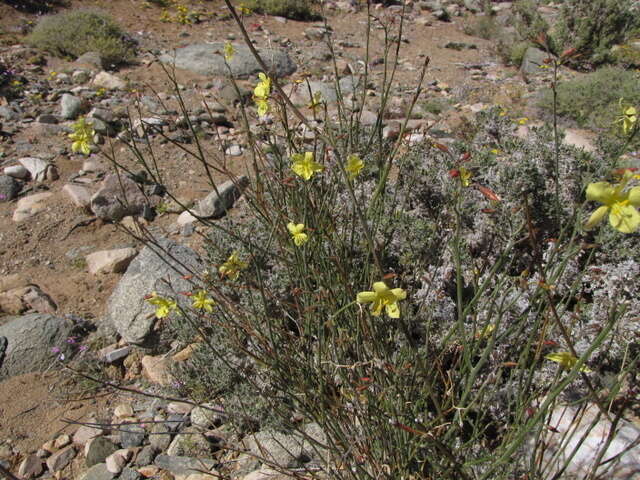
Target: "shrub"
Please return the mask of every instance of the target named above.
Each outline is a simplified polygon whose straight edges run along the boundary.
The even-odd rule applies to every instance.
[[[91,10],[76,10],[45,17],[41,20],[27,39],[29,44],[58,56],[76,58],[89,51],[95,51],[100,53],[107,64],[118,65],[130,61],[134,55],[134,49],[132,41],[128,40],[125,34],[114,20],[106,14]]]
[[[640,272],[637,234],[621,239],[618,231],[583,231],[585,185],[606,177],[618,159],[601,153],[597,157],[561,143],[551,127],[534,129],[526,140],[514,135],[517,124],[496,108],[479,114],[467,138],[444,145],[412,134],[412,142],[386,140],[381,132],[392,86],[382,79],[378,122],[367,128],[358,122],[358,109],[368,109],[370,81],[365,77],[354,93],[360,104],[339,95],[335,117],[319,98],[308,117],[296,109],[297,124],[291,123],[291,107],[275,89],[276,81],[263,74],[254,90],[254,103],[242,110],[251,175],[240,206],[222,220],[199,219],[209,230],[207,271],[187,276],[194,284],[194,292],[179,292],[195,301],[192,307],[180,307],[174,298],[154,298],[158,318],[180,309],[163,326],[167,349],[195,345],[195,353],[176,368],[184,396],[221,403],[241,435],[268,427],[305,433],[312,423],[325,435],[323,441],[304,435],[322,454],[312,473],[277,464],[278,469],[296,478],[308,473],[314,478],[369,479],[551,478],[555,473],[542,456],[548,414],[559,402],[611,404],[625,381],[633,393],[640,343],[634,332],[640,286],[627,280]],[[204,172],[216,171],[237,182],[225,159],[206,152],[191,131],[196,148],[186,151]],[[129,145],[151,180],[161,184],[153,151],[138,149],[134,141]],[[576,362],[562,369],[547,355],[565,351],[589,363],[589,378]],[[176,95],[180,95],[177,79],[171,76]],[[528,438],[536,445],[526,449]]]
[[[311,5],[311,0],[248,0],[243,3],[249,9],[258,13],[262,13],[275,16],[279,16],[296,20],[313,20],[318,18]]]
[[[597,65],[615,60],[610,49],[615,45],[623,43],[640,29],[640,15],[637,7],[633,7],[634,2],[630,0],[593,0],[586,2],[579,0],[568,0],[562,3],[561,14],[557,25],[554,29],[554,34],[559,44],[566,48],[571,47],[575,48],[582,54],[583,58],[577,60],[582,62],[586,59],[590,64]]]
[[[615,67],[603,67],[596,71],[568,81],[559,82],[558,91],[558,112],[560,116],[573,120],[581,127],[588,127],[603,130],[609,130],[619,112],[619,101],[622,97],[627,102],[634,105],[640,105],[640,84],[637,72],[629,71]],[[549,112],[552,108],[552,95],[550,91],[545,91],[540,101],[540,105]]]

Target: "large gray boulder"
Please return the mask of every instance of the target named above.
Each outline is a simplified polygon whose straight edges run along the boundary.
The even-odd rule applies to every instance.
[[[92,196],[90,205],[91,209],[96,216],[101,219],[113,222],[119,221],[126,216],[140,214],[149,203],[140,186],[135,182],[126,176],[122,175],[110,174],[105,177],[99,190]]]
[[[22,316],[17,316],[5,318],[0,326],[0,380],[17,375],[44,370],[54,363],[58,355],[64,354],[67,359],[73,354],[72,345],[66,342],[68,338],[74,336],[74,325],[71,321],[48,314],[35,313]],[[59,353],[51,352],[54,347],[60,349]]]
[[[538,48],[534,47],[529,47],[526,51],[523,58],[520,69],[523,73],[531,75],[539,74],[545,72],[545,69],[539,67],[544,65],[544,60],[550,56],[546,52]]]
[[[124,340],[133,344],[143,344],[148,337],[155,322],[155,307],[143,298],[155,291],[160,296],[173,298],[186,308],[190,303],[188,298],[177,293],[194,289],[193,284],[181,277],[200,272],[204,269],[198,256],[193,250],[160,237],[157,241],[157,246],[146,246],[131,263],[109,299],[107,309],[107,319]]]
[[[160,55],[160,61],[172,65],[174,64],[178,68],[209,76],[226,76],[229,72],[225,63],[223,55],[224,43],[219,42],[215,43],[195,44],[174,50],[175,54]],[[296,71],[296,66],[289,56],[284,50],[278,49],[259,48],[258,52],[268,67],[270,75],[278,78],[288,76]],[[248,47],[241,45],[234,45],[235,52],[229,64],[232,75],[236,78],[248,78],[263,70],[253,56]]]

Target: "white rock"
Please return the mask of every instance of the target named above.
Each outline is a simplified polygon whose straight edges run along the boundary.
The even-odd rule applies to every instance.
[[[575,408],[559,406],[554,410],[548,423],[550,427],[541,440],[545,445],[545,470],[541,478],[552,480],[568,460],[568,465],[561,478],[587,478],[594,467],[594,461],[599,458],[600,451],[605,447],[613,424],[602,416],[598,419],[598,406],[589,405],[580,412]],[[617,425],[615,434],[596,468],[595,477],[611,480],[624,480],[635,478],[640,470],[640,446],[636,443],[640,435],[640,429],[627,420],[621,419]],[[615,414],[611,413],[613,419]]]
[[[30,217],[43,210],[47,207],[47,200],[54,195],[49,192],[44,192],[24,197],[17,202],[17,205],[12,217],[14,222],[20,222]]]
[[[5,175],[12,176],[10,177],[21,179],[25,179],[29,177],[29,172],[24,166],[20,165],[15,165],[13,166],[5,167],[4,170]]]
[[[38,158],[32,157],[26,157],[18,160],[18,161],[23,167],[27,169],[32,179],[36,181],[43,181],[47,179],[54,180],[58,178],[58,174],[55,166],[48,162]]]
[[[197,221],[197,218],[189,212],[190,211],[185,210],[178,216],[177,220],[177,224],[181,227],[188,224],[193,223]]]
[[[564,142],[569,145],[579,148],[581,148],[588,152],[594,152],[596,148],[591,140],[593,136],[589,134],[589,132],[585,130],[575,129],[565,129],[565,135]]]
[[[132,406],[129,404],[119,404],[114,410],[114,414],[117,418],[121,419],[134,416],[134,412]]]
[[[89,209],[93,192],[88,188],[80,185],[74,184],[66,184],[62,189],[70,198],[73,203],[80,208]]]
[[[131,451],[128,449],[121,449],[108,456],[105,460],[106,467],[108,471],[115,474],[119,474],[126,465],[131,457]]]
[[[102,71],[95,76],[92,82],[94,86],[101,87],[112,90],[113,89],[118,89],[122,90],[126,89],[127,83],[123,80],[116,76],[104,71]]]
[[[95,252],[90,254],[85,257],[87,263],[88,271],[93,274],[102,273],[120,273],[125,271],[129,264],[137,254],[137,251],[133,248],[124,248],[122,249],[108,250]]]

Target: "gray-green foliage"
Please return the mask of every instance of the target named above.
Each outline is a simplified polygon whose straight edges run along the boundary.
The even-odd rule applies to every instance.
[[[559,82],[558,89],[558,112],[560,116],[573,120],[579,125],[598,129],[611,130],[616,117],[620,115],[619,102],[621,98],[627,103],[633,105],[640,105],[640,82],[638,73],[614,67],[603,67],[594,72],[566,81]],[[540,105],[550,113],[552,109],[552,94],[550,90],[545,91],[540,101]]]
[[[311,0],[248,0],[243,4],[249,9],[258,13],[263,13],[275,16],[280,16],[296,20],[312,20],[317,17],[317,13],[313,9]]]
[[[578,0],[566,0],[562,5],[561,14],[554,34],[559,44],[566,48],[573,47],[590,63],[596,65],[614,60],[611,49],[614,45],[624,43],[632,34],[637,34],[640,27],[640,12],[632,0],[592,0],[588,1]],[[582,61],[579,57],[577,61]]]
[[[107,64],[118,65],[130,61],[136,54],[132,43],[121,28],[110,16],[95,10],[79,9],[43,17],[27,39],[28,43],[36,47],[61,57],[76,58],[87,52],[92,51],[99,52]]]

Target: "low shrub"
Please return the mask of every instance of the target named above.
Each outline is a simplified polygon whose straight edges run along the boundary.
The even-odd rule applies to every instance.
[[[262,13],[275,16],[279,16],[291,19],[304,21],[309,20],[314,20],[319,17],[312,7],[312,2],[308,0],[248,0],[243,3],[244,6],[257,13]]]
[[[596,71],[568,81],[559,82],[558,89],[558,114],[562,117],[575,121],[578,126],[593,128],[606,131],[611,129],[611,125],[619,114],[619,102],[621,98],[631,104],[636,105],[640,104],[640,84],[637,72],[629,71],[615,67],[604,67]],[[552,109],[552,95],[551,91],[545,91],[538,104],[550,113]]]
[[[133,42],[127,38],[126,34],[112,18],[98,11],[82,9],[58,14],[46,17],[41,20],[27,39],[27,42],[36,47],[61,57],[69,57],[74,59],[89,51],[96,51],[102,56],[106,63],[114,66],[131,61],[135,54]]]

